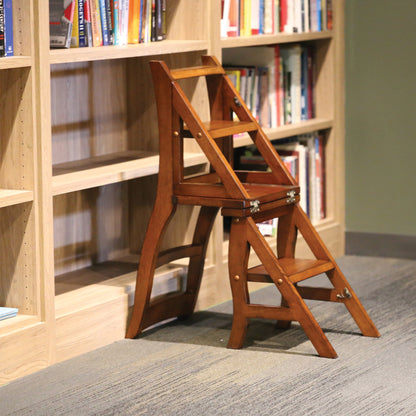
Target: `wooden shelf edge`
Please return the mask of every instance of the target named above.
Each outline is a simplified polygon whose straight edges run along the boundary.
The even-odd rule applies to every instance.
[[[326,39],[330,39],[334,36],[332,31],[323,31],[319,32],[295,33],[282,33],[270,35],[259,35],[240,37],[222,38],[220,42],[222,48],[231,48],[249,46],[256,46],[289,43],[310,41]]]
[[[0,208],[33,201],[33,191],[21,190],[0,189]]]
[[[332,128],[334,123],[332,119],[317,118],[317,119],[306,120],[299,123],[286,125],[275,128],[263,129],[269,140],[275,140],[307,133],[318,130],[322,130]],[[252,139],[246,134],[242,136],[234,138],[234,147],[241,147],[246,146],[252,144]]]
[[[50,64],[55,64],[75,62],[83,62],[103,60],[129,58],[157,55],[198,51],[208,50],[208,42],[204,40],[166,40],[164,41],[147,43],[135,45],[107,46],[87,48],[54,49],[50,50],[50,55],[49,60]]]
[[[120,263],[120,272],[118,276],[114,266],[117,261],[111,261],[113,269],[112,273],[114,277],[108,277],[107,273],[98,270],[93,267],[87,268],[61,275],[56,277],[56,290],[60,293],[55,296],[55,317],[57,319],[74,314],[82,310],[93,308],[98,305],[102,305],[120,297],[127,297],[128,305],[132,307],[135,288],[137,269],[137,264],[132,270],[127,272],[125,267],[122,267],[127,263],[123,259]],[[156,270],[154,280],[154,286],[152,292],[152,297],[159,295],[168,291],[178,290],[171,285],[179,285],[180,281],[186,270],[187,266],[172,263],[164,266]]]
[[[61,169],[72,170],[71,172],[54,175],[52,181],[52,192],[54,196],[72,192],[129,180],[152,175],[157,174],[159,170],[159,155],[150,152],[126,151],[100,157],[93,158],[86,160],[57,165],[54,168],[59,171]],[[207,162],[202,153],[186,153],[184,156],[184,163],[185,167],[198,165]],[[101,161],[106,163],[101,166],[88,168],[88,165],[94,166]],[[123,157],[130,159],[122,162],[115,162]]]
[[[29,56],[15,56],[11,57],[1,57],[0,60],[0,70],[7,69],[21,68],[30,67],[32,66],[32,58]]]
[[[20,331],[29,328],[33,327],[33,326],[41,323],[43,324],[45,323],[41,322],[39,317],[35,315],[27,315],[18,313],[16,317],[11,318],[0,321],[0,337],[7,336],[17,331]]]

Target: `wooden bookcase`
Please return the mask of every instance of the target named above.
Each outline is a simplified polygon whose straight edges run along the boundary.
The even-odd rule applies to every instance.
[[[154,200],[158,166],[158,142],[155,104],[148,63],[149,59],[164,59],[173,67],[199,65],[201,54],[211,53],[220,58],[230,48],[280,43],[313,42],[318,50],[317,117],[306,122],[270,130],[270,137],[274,139],[317,130],[326,131],[327,218],[318,225],[318,230],[334,254],[341,255],[344,249],[344,107],[343,1],[334,2],[334,31],[328,32],[227,39],[220,39],[221,0],[169,0],[167,13],[168,27],[167,41],[133,46],[49,50],[49,23],[48,8],[44,0],[13,0],[14,18],[15,57],[0,59],[1,128],[0,205],[0,239],[2,258],[0,269],[0,306],[19,307],[18,317],[0,322],[0,384],[123,338],[134,291],[135,277],[142,241]],[[230,297],[227,273],[227,243],[219,216],[212,235],[198,307],[203,308]],[[181,208],[167,234],[166,247],[176,241],[190,238],[195,212]],[[174,264],[158,271],[157,292],[181,286],[184,265]],[[206,170],[206,160],[196,147],[186,148],[185,163],[189,170]],[[195,84],[189,90],[194,106],[208,112],[201,84]],[[236,145],[246,145],[243,137]]]

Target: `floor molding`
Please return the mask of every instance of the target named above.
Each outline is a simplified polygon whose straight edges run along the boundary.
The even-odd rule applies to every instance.
[[[360,232],[346,231],[346,254],[353,255],[357,255],[383,257],[403,258],[416,260],[416,236],[374,233]]]

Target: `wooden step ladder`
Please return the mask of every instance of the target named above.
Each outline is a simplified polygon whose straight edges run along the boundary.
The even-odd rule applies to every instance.
[[[274,148],[226,75],[224,69],[214,57],[202,56],[202,66],[170,70],[163,61],[150,62],[156,96],[160,145],[160,166],[156,201],[145,237],[138,270],[133,312],[126,336],[133,339],[145,328],[172,317],[185,317],[193,313],[201,281],[209,236],[217,213],[231,217],[228,264],[233,300],[233,321],[228,348],[241,348],[244,342],[249,318],[275,319],[280,327],[288,327],[291,321],[298,321],[308,336],[320,356],[334,358],[337,354],[303,300],[310,299],[344,303],[364,336],[379,337],[378,331],[299,204],[299,186],[288,172]],[[194,234],[192,244],[178,247],[159,253],[161,241],[178,204],[201,206]],[[186,290],[151,299],[155,267],[189,256]],[[234,171],[233,166],[233,135],[247,132],[269,167],[270,172]],[[205,77],[208,91],[211,121],[202,122],[177,81],[183,78]],[[185,138],[195,139],[210,163],[210,172],[189,178],[184,177],[183,150]],[[277,307],[250,303],[248,281],[274,283],[282,296],[281,306]],[[256,223],[278,217],[277,256],[257,228]],[[316,259],[295,259],[295,247],[298,230],[302,234]],[[334,288],[298,287],[298,283],[322,273],[326,274]],[[247,268],[251,248],[262,262],[259,266]]]

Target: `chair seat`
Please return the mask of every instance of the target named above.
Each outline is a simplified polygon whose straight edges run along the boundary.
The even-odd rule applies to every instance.
[[[239,216],[250,216],[254,213],[284,205],[292,204],[299,201],[299,186],[274,184],[273,183],[262,183],[242,182],[242,185],[249,197],[233,198],[229,197],[225,187],[221,182],[219,176],[214,173],[201,175],[185,180],[174,187],[174,196],[176,201],[181,204],[188,205],[199,205],[212,206],[223,208],[222,215]],[[271,182],[271,178],[267,173],[259,172],[260,176],[255,176],[252,171],[247,175],[243,172],[241,172],[245,179],[267,178],[265,180]]]

